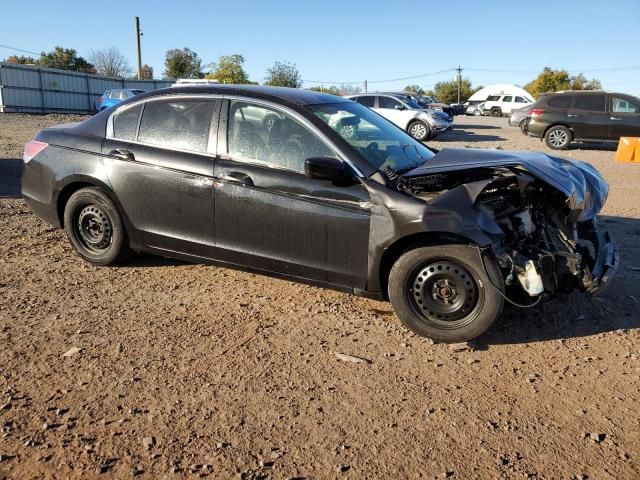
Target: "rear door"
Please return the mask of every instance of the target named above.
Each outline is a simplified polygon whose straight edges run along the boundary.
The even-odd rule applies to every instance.
[[[626,96],[610,94],[610,103],[611,139],[616,140],[624,136],[631,137],[640,137],[640,101],[635,98]]]
[[[160,97],[119,110],[111,117],[106,138],[103,145],[104,160],[109,179],[128,219],[139,234],[143,243],[156,248],[202,256],[211,256],[214,243],[213,214],[213,168],[217,125],[221,100],[205,96],[196,97],[172,96]]]
[[[567,113],[567,120],[574,132],[574,138],[579,139],[606,140],[610,138],[611,119],[606,107],[606,97],[604,93],[589,93],[587,94],[574,94],[575,99],[572,106]]]
[[[215,228],[219,259],[252,268],[351,287],[364,288],[367,275],[370,208],[368,192],[357,179],[340,183],[309,178],[304,173],[305,158],[338,155],[331,145],[297,114],[257,100],[229,100],[223,107],[215,166]],[[262,119],[271,116],[278,116],[269,129],[265,128]]]

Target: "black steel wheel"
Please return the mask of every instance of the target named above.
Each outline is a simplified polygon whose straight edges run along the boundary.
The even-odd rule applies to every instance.
[[[91,263],[102,265],[114,264],[125,258],[129,252],[128,242],[123,224],[117,209],[107,194],[95,186],[78,190],[69,198],[64,211],[64,227],[70,242],[79,255]]]
[[[393,307],[403,324],[416,333],[443,342],[458,342],[471,340],[486,331],[501,314],[503,301],[498,289],[504,289],[501,271],[490,258],[485,257],[483,266],[477,249],[464,245],[447,245],[416,248],[405,253],[396,262],[390,271],[388,292]]]
[[[469,321],[472,313],[478,304],[478,286],[472,275],[459,263],[447,260],[432,260],[423,266],[419,266],[407,279],[406,291],[409,301],[416,312],[430,321],[439,324],[444,328],[455,328],[459,326],[460,321]]]

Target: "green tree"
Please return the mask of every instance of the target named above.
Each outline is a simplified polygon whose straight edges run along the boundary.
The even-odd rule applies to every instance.
[[[571,84],[570,88],[573,90],[599,90],[603,88],[600,81],[596,79],[589,80],[581,73],[571,78]]]
[[[221,83],[228,84],[249,84],[253,83],[249,79],[247,74],[243,66],[245,60],[243,56],[238,54],[232,55],[224,55],[219,57],[218,62],[209,65],[210,71],[205,77],[209,79],[214,79]]]
[[[408,85],[404,87],[403,91],[408,92],[412,92],[416,94],[417,95],[423,95],[426,93],[424,89],[417,85]]]
[[[448,104],[457,102],[458,98],[458,84],[457,80],[453,80],[449,81],[444,81],[438,82],[434,85],[433,92],[434,95],[440,102]],[[460,98],[461,102],[466,101],[471,95],[483,87],[473,87],[471,81],[465,77],[460,83]]]
[[[154,72],[153,67],[149,66],[148,64],[144,64],[141,69],[142,73],[142,79],[149,80],[153,79],[154,77]]]
[[[331,86],[315,86],[308,89],[310,90],[340,96],[341,92],[339,88],[334,85],[329,85]]]
[[[32,64],[32,65],[37,63],[37,61],[34,57],[20,55],[20,56],[15,55],[11,55],[3,60],[3,62],[7,63],[18,64]]]
[[[96,73],[96,70],[94,66],[81,56],[78,55],[76,49],[68,49],[58,46],[56,46],[51,52],[42,52],[40,57],[37,63],[42,66],[50,68],[77,71],[85,73]]]
[[[172,79],[185,78],[203,78],[201,60],[197,54],[197,53],[186,47],[182,49],[173,49],[166,52],[165,59],[165,70],[164,75],[168,78]]]
[[[300,88],[302,84],[301,76],[295,65],[288,62],[282,62],[276,61],[272,66],[268,68],[265,80],[265,85],[295,88]]]
[[[524,86],[524,89],[528,91],[532,96],[536,97],[543,93],[554,92],[564,90],[587,90],[602,89],[601,84],[599,80],[595,79],[588,80],[582,73],[572,77],[566,70],[554,70],[546,66],[541,73],[533,80]]]

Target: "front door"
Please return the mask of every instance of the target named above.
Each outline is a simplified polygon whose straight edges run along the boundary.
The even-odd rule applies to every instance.
[[[365,288],[367,273],[369,226],[369,194],[356,178],[337,184],[330,181],[307,178],[304,173],[304,160],[311,157],[337,156],[336,152],[296,115],[274,106],[247,101],[231,100],[223,108],[215,169],[215,236],[219,259],[252,268],[351,287]],[[274,119],[267,124],[265,118]]]
[[[127,217],[144,245],[173,252],[189,253],[198,256],[211,256],[214,248],[213,211],[213,169],[215,146],[215,133],[221,100],[203,97],[193,98],[156,99],[125,109],[114,116],[111,130],[103,144],[103,152],[109,179]]]
[[[382,116],[403,129],[407,128],[407,108],[399,101],[393,97],[385,96],[378,96],[378,105],[374,110]]]

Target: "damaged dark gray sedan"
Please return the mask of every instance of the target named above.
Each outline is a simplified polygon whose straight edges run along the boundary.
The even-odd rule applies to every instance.
[[[122,261],[131,252],[147,252],[199,262],[208,261],[340,289],[356,294],[390,300],[401,321],[417,334],[448,342],[466,341],[480,335],[500,316],[505,301],[526,307],[573,289],[594,295],[610,281],[618,265],[617,251],[608,234],[598,228],[596,216],[607,198],[607,185],[591,165],[534,152],[463,149],[433,151],[366,107],[338,97],[304,90],[248,86],[189,86],[143,93],[82,123],[41,130],[25,148],[22,192],[34,213],[64,230],[78,254],[92,264],[109,265]]]

